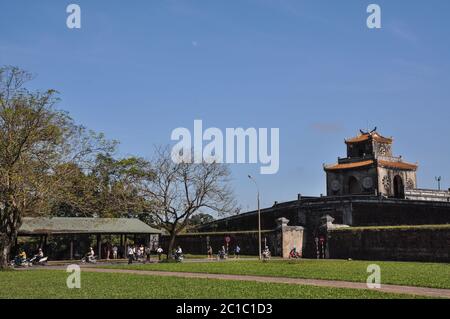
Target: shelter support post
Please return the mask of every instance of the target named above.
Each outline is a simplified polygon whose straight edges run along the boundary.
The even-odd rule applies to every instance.
[[[98,255],[98,259],[101,259],[101,236],[99,233],[97,236],[97,241]]]
[[[123,238],[123,252],[124,258],[126,258],[127,252],[127,237],[124,233]]]
[[[73,260],[74,251],[73,248],[73,238],[72,236],[70,243],[70,260]]]

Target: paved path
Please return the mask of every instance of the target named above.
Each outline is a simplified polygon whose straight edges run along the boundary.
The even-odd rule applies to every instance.
[[[106,273],[119,273],[141,275],[166,276],[189,278],[204,278],[211,279],[234,280],[262,282],[275,283],[293,284],[326,287],[340,288],[363,289],[368,289],[367,285],[363,283],[340,281],[326,280],[273,277],[246,275],[209,274],[205,273],[172,272],[164,271],[146,271],[136,270],[114,269],[109,269],[85,266],[82,271]],[[404,294],[433,297],[450,298],[450,289],[443,289],[429,288],[384,284],[380,289],[376,289],[377,291],[389,293]]]

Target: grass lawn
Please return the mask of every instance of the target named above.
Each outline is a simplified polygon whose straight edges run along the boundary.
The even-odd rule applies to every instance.
[[[95,273],[81,272],[81,289],[68,289],[66,285],[67,273],[57,270],[33,270],[31,271],[14,271],[0,272],[0,298],[56,298],[60,299],[67,298],[87,298],[91,299],[104,298],[132,298],[136,299],[149,298],[157,299],[170,298],[217,298],[224,299],[259,298],[263,299],[272,298],[362,298],[366,299],[379,298],[414,298],[411,296],[381,293],[376,291],[318,287],[281,284],[204,279],[195,279],[168,277],[146,276],[127,274]]]
[[[450,289],[450,264],[436,263],[401,262],[386,262],[331,260],[303,260],[297,261],[275,260],[265,263],[251,260],[243,261],[211,262],[198,262],[146,264],[108,266],[108,268],[115,268],[145,270],[154,270],[207,273],[273,276],[297,278],[338,280],[358,282],[366,282],[368,276],[367,269],[368,264],[378,264],[381,268],[381,282],[385,284],[394,284],[423,287],[442,288]]]
[[[187,259],[207,259],[207,255],[205,254],[201,255],[197,254],[183,254],[184,258]],[[257,256],[243,255],[241,255],[240,258],[247,259],[245,258],[250,258],[254,259],[258,257]],[[151,257],[152,260],[158,260],[158,256],[152,254]],[[230,258],[234,258],[234,255],[230,255]],[[164,253],[163,258],[166,258],[166,256]],[[214,253],[214,257],[217,257],[216,253],[215,255]]]

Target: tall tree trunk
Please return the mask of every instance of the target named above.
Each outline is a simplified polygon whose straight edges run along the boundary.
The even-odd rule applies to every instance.
[[[15,244],[16,239],[18,234],[17,229],[19,229],[22,223],[20,211],[16,206],[12,205],[7,201],[2,203],[3,209],[0,216],[1,217],[0,232],[0,270],[6,269],[8,266],[9,257],[11,250]]]
[[[12,247],[12,240],[5,234],[0,234],[0,270],[4,270],[8,268],[8,264],[10,252]]]
[[[172,251],[174,247],[175,243],[176,236],[176,232],[175,231],[171,231],[170,233],[169,246],[168,244],[167,257],[168,259],[172,259],[173,258]]]

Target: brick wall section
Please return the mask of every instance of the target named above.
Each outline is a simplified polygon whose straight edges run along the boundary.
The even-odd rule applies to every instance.
[[[381,260],[416,261],[443,262],[450,262],[450,225],[440,225],[436,226],[420,226],[398,227],[382,227],[352,228],[329,231],[328,246],[330,258],[340,259]]]
[[[290,251],[295,247],[297,252],[303,255],[303,239],[304,231],[303,227],[289,226],[282,226],[282,239],[281,252],[281,257],[285,258],[289,258]]]

